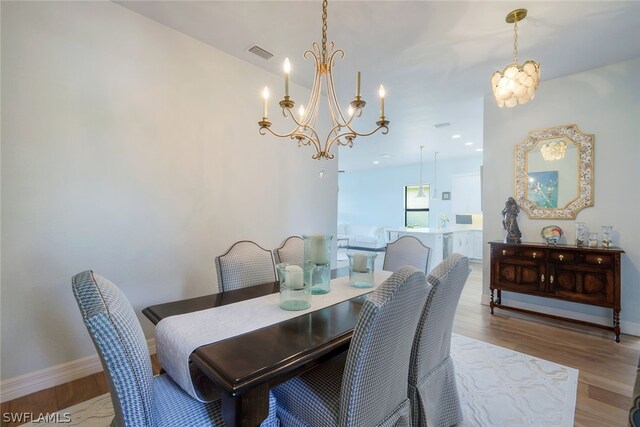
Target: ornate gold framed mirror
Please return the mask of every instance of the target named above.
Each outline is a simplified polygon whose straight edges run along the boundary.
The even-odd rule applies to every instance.
[[[580,132],[575,124],[535,130],[528,133],[528,137],[515,147],[515,197],[519,206],[525,210],[530,218],[546,218],[573,219],[581,209],[593,205],[593,175],[594,135]]]

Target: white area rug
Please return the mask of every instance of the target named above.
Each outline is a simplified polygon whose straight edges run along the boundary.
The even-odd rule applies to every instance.
[[[458,388],[464,415],[463,426],[573,426],[577,391],[578,370],[491,344],[454,334],[451,353],[455,364]]]
[[[452,356],[456,366],[457,382],[465,419],[462,425],[467,427],[476,426],[573,426],[577,390],[578,370],[480,341],[454,334],[452,342]],[[105,394],[66,409],[59,413],[71,413],[71,422],[65,425],[89,427],[108,426],[113,418],[113,409],[109,395]],[[28,426],[61,425],[57,424],[36,423]]]

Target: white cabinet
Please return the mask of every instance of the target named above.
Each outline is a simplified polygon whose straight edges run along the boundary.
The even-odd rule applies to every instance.
[[[468,257],[472,257],[473,243],[473,236],[471,231],[464,231],[460,232],[453,232],[453,252],[461,254]]]
[[[471,231],[472,235],[473,247],[471,257],[472,258],[481,260],[483,257],[483,231]]]
[[[451,211],[455,214],[462,214],[479,213],[482,211],[481,204],[481,181],[479,172],[471,174],[451,175]]]

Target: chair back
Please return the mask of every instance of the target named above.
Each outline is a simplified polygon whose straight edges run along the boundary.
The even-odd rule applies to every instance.
[[[302,237],[298,236],[289,236],[278,248],[274,249],[273,254],[276,264],[285,263],[295,264],[301,266],[304,264],[304,241]]]
[[[389,426],[400,420],[404,420],[403,426],[409,424],[410,408],[407,390],[407,381],[411,348],[421,311],[426,301],[429,288],[424,273],[409,266],[400,269],[378,287],[364,304],[354,330],[346,361],[342,384],[338,426],[369,426],[380,425],[385,419]]]
[[[409,384],[413,410],[412,424],[416,426],[437,425],[453,425],[460,421],[457,417],[461,416],[459,400],[456,387],[453,363],[450,357],[450,351],[453,323],[456,310],[462,290],[470,273],[468,259],[460,254],[455,253],[435,267],[426,279],[432,288],[421,315],[412,348],[409,376]],[[451,421],[452,416],[456,421]]]
[[[231,246],[224,254],[216,257],[215,260],[219,290],[223,292],[269,282],[276,282],[276,275],[273,256],[270,251],[261,247],[257,244],[251,241],[238,241]]]
[[[154,425],[154,408],[152,404],[152,369],[147,344],[142,329],[131,305],[123,294],[113,283],[91,271],[84,271],[72,277],[72,288],[85,324],[97,350],[106,375],[115,414],[112,425],[142,425],[149,426]]]
[[[398,271],[401,267],[409,265],[414,267],[426,274],[429,272],[429,262],[431,249],[423,244],[420,240],[413,236],[403,236],[393,242],[387,244],[383,266],[383,270],[393,272]]]
[[[629,414],[629,427],[640,427],[640,361],[639,359],[637,372],[632,399],[632,407]]]

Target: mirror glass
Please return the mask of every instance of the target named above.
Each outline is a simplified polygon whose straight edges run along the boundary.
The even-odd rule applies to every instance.
[[[560,218],[569,219],[574,218],[579,210],[593,204],[593,135],[583,134],[573,125],[530,131],[529,136],[520,144],[516,145],[516,200],[531,218]]]
[[[578,179],[579,165],[578,146],[566,137],[541,140],[528,152],[527,159],[528,181],[526,198],[540,208],[550,209],[563,208],[578,197],[579,193]]]

